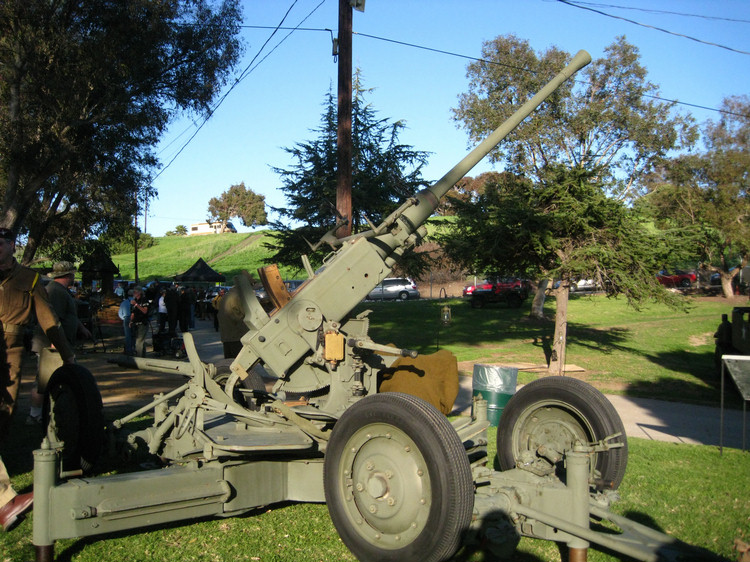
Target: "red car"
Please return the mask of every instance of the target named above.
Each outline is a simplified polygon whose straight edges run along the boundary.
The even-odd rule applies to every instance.
[[[669,287],[677,287],[686,288],[692,286],[697,280],[697,275],[692,272],[688,272],[677,270],[671,273],[665,270],[658,272],[657,277],[658,281],[663,285]]]
[[[525,287],[524,281],[514,278],[497,278],[495,279],[486,279],[481,283],[464,287],[463,292],[463,297],[470,297],[476,291],[493,291],[497,292],[503,290],[519,290]]]
[[[506,303],[512,307],[519,307],[528,296],[530,285],[528,281],[516,278],[498,278],[487,279],[481,284],[465,287],[463,291],[463,296],[471,298],[471,307],[480,308],[489,303],[500,302]]]

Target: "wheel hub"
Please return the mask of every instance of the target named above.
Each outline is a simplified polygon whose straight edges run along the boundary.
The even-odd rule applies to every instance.
[[[541,446],[561,452],[570,448],[575,441],[588,442],[588,438],[579,418],[563,408],[550,407],[536,409],[520,422],[517,434],[517,442],[519,446],[533,450]]]
[[[418,449],[408,436],[391,426],[370,426],[355,434],[349,442],[344,466],[350,467],[345,476],[350,483],[349,488],[350,499],[347,503],[347,509],[363,535],[385,548],[398,548],[411,541],[425,526],[429,512],[430,487],[426,464]]]

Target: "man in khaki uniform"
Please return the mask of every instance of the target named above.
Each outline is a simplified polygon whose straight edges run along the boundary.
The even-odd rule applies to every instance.
[[[15,247],[15,234],[7,228],[0,228],[0,332],[3,336],[0,340],[0,441],[7,436],[20,384],[21,366],[24,353],[23,337],[24,327],[35,315],[38,322],[51,342],[58,350],[64,362],[75,363],[75,357],[62,331],[57,317],[48,304],[47,294],[37,273],[17,263],[14,257]],[[33,493],[19,495],[12,489],[6,468],[0,458],[0,524],[6,532],[16,523],[19,516],[30,508],[33,500]]]
[[[92,334],[84,325],[78,316],[78,304],[70,293],[70,287],[74,284],[76,269],[70,261],[62,261],[54,264],[50,276],[53,280],[47,284],[46,289],[49,304],[59,320],[65,336],[71,348],[75,349],[78,336],[87,340],[92,338]],[[27,420],[27,424],[41,423],[43,402],[43,396],[33,387],[31,395],[31,407]],[[32,350],[38,357],[44,347],[50,347],[50,342],[40,325],[37,325],[32,342]]]

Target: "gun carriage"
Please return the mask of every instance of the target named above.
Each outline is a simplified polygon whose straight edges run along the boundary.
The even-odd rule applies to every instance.
[[[497,432],[499,472],[487,455],[487,402],[475,397],[472,416],[451,421],[429,403],[410,394],[378,392],[378,375],[400,358],[415,358],[416,352],[376,343],[369,338],[367,312],[353,317],[350,311],[389,274],[401,255],[419,242],[440,198],[563,82],[591,60],[582,50],[565,69],[434,185],[411,198],[382,222],[368,231],[338,240],[332,231],[319,242],[334,248],[317,272],[303,255],[308,279],[290,295],[269,269],[260,274],[275,309],[269,313],[259,304],[246,273],[235,278],[245,328],[241,350],[230,363],[202,363],[190,334],[185,334],[188,362],[123,357],[120,363],[146,370],[183,373],[185,384],[110,425],[107,438],[100,432],[101,408],[93,378],[84,368],[65,366],[51,374],[48,435],[34,455],[34,542],[37,562],[54,560],[54,540],[95,535],[208,516],[227,517],[281,501],[326,502],[333,522],[345,545],[362,561],[445,561],[454,555],[463,543],[480,542],[494,555],[511,554],[521,535],[553,540],[568,545],[571,560],[585,560],[590,543],[639,560],[656,561],[678,552],[682,545],[672,538],[609,512],[627,461],[627,443],[621,420],[607,400],[593,388],[575,379],[553,376],[525,386],[509,401]],[[131,454],[158,457],[166,466],[160,469],[93,477],[85,475],[105,441],[113,448],[115,442]],[[154,423],[145,429],[126,432],[128,422],[150,411]],[[591,522],[612,521],[623,532],[599,531]],[[272,391],[268,393],[261,377],[263,370],[278,377]]]

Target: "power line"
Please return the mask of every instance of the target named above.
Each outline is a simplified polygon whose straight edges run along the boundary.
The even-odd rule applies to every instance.
[[[536,72],[529,69],[470,56],[448,51],[423,46],[398,40],[391,39],[363,33],[354,32],[354,34],[376,40],[383,41],[408,47],[437,53],[483,63],[504,66],[508,68],[529,72]],[[714,108],[692,103],[680,101],[649,94],[643,94],[644,97],[660,100],[666,102],[714,112],[746,118],[750,118],[750,116],[733,112],[727,110]],[[573,81],[581,82],[574,78]]]
[[[272,29],[273,31],[253,58],[232,85],[203,119],[194,132],[165,166],[154,177],[152,181],[159,177],[176,159],[186,148],[236,86],[250,74],[272,54],[293,32],[300,31],[333,33],[330,28],[306,28],[301,26],[326,0],[322,0],[296,27],[286,27],[282,25],[298,0],[294,0],[279,24],[275,26],[243,25],[238,27],[249,29]],[[695,17],[704,17],[708,19],[718,19],[748,23],[749,21],[690,14],[585,2],[575,2],[568,0],[553,0],[573,7],[590,11],[598,14],[638,25],[705,44],[725,49],[742,54],[750,53],[722,45],[709,42],[599,11],[587,6],[591,6],[630,9],[650,12]],[[472,61],[505,66],[514,69],[529,72],[535,72],[528,69],[449,51],[364,33],[352,32],[362,37]],[[677,105],[746,118],[749,116],[735,112],[648,94],[642,94],[646,97]],[[288,29],[288,34],[278,43],[259,61],[258,58],[276,33]],[[166,146],[162,151],[168,148],[188,131],[188,127]]]
[[[556,0],[560,3],[576,8],[593,12],[603,16],[624,21],[643,27],[651,29],[704,44],[724,49],[733,52],[750,56],[750,52],[737,49],[724,45],[699,39],[691,36],[667,30],[659,27],[646,24],[633,20],[619,16],[614,15],[583,5],[583,3],[573,2],[569,0]]]
[[[299,25],[293,28],[281,28],[284,22],[298,1],[294,0],[282,18],[278,25],[274,27],[272,32],[253,58],[230,87],[221,97],[217,103],[211,108],[193,133],[164,167],[152,178],[152,182],[160,176],[177,158],[183,152],[238,84],[242,81],[250,74],[263,62],[295,31],[300,30],[299,26],[311,16],[316,11],[321,7],[325,0],[323,0],[316,6],[301,20]],[[255,62],[276,33],[282,29],[291,29],[291,31],[265,55],[256,65]],[[178,138],[187,132],[188,128],[177,136]]]
[[[688,13],[637,7],[633,6],[629,6],[606,4],[576,0],[575,4],[604,8],[610,8],[643,12],[647,13],[671,15],[711,20],[725,21],[739,23],[750,23],[750,20],[731,18],[701,14],[692,14]],[[545,0],[548,1],[556,2],[559,0]]]

